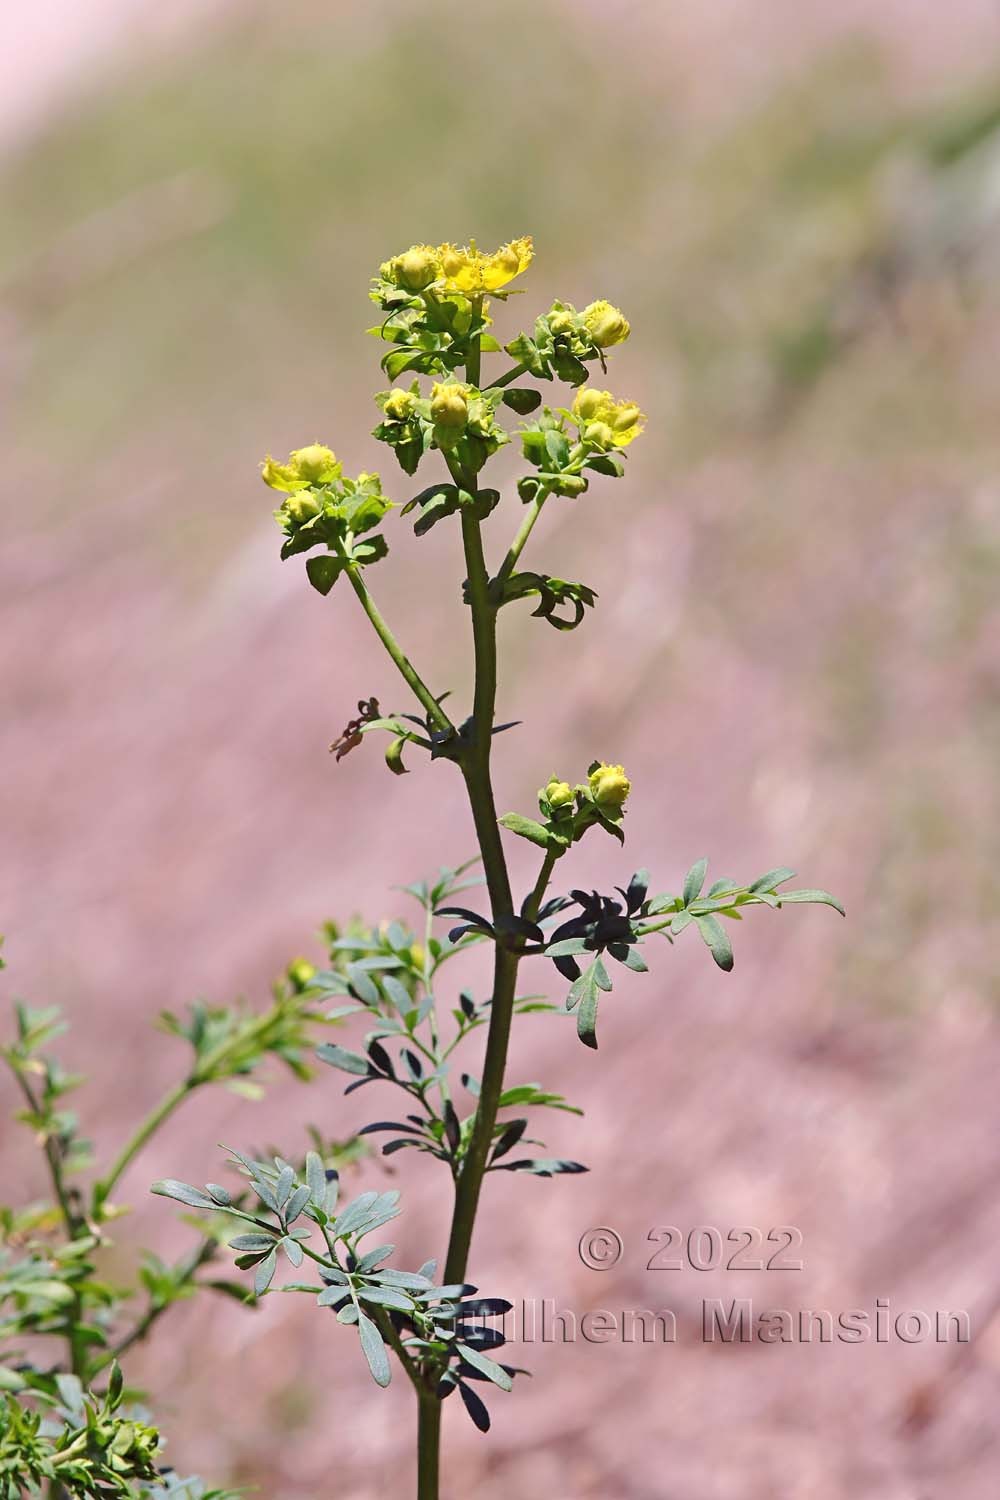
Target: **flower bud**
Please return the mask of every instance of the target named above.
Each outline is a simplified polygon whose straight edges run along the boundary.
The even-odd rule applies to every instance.
[[[614,441],[614,430],[605,422],[597,421],[586,424],[581,434],[584,441],[598,448],[606,449],[612,446]]]
[[[439,384],[434,385],[431,392],[430,409],[432,419],[437,426],[452,429],[460,429],[466,425],[468,418],[468,407],[463,386],[456,384]]]
[[[546,321],[550,330],[554,334],[570,333],[574,327],[574,316],[564,308],[550,312],[546,317]]]
[[[317,971],[314,965],[304,958],[297,958],[289,964],[286,972],[288,979],[296,991],[300,992],[306,989],[314,977]]]
[[[575,497],[585,492],[588,487],[588,480],[582,476],[566,473],[551,482],[556,493],[566,497]]]
[[[561,808],[572,803],[574,799],[574,793],[570,784],[553,777],[548,783],[545,789],[545,798],[553,809]]]
[[[606,348],[622,342],[630,336],[630,325],[620,310],[604,300],[599,300],[590,304],[581,314],[584,324],[598,348]]]
[[[411,415],[416,399],[412,392],[399,388],[394,388],[387,397],[383,408],[385,416],[391,419],[402,421]]]
[[[336,465],[335,455],[329,448],[316,443],[294,451],[291,455],[291,464],[298,470],[298,476],[309,484],[314,484],[322,481]]]
[[[609,765],[601,763],[590,773],[589,782],[591,794],[599,807],[612,811],[620,811],[629,795],[632,786],[621,765]]]
[[[441,266],[445,276],[453,280],[469,269],[470,257],[468,251],[449,245],[443,245],[440,250]]]
[[[603,406],[606,394],[593,388],[585,387],[578,392],[573,405],[574,414],[584,422],[597,416]]]
[[[625,404],[619,408],[613,422],[614,429],[618,433],[624,432],[636,426],[643,418],[643,414],[638,406],[634,404]]]
[[[302,525],[319,515],[321,508],[314,496],[307,491],[302,491],[287,497],[282,507],[284,514],[296,523]]]
[[[397,282],[408,291],[421,291],[435,280],[438,274],[438,260],[430,246],[415,246],[395,259]]]

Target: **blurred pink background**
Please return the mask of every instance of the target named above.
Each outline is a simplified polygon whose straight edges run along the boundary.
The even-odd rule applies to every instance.
[[[472,830],[450,766],[390,778],[373,743],[336,766],[325,750],[363,696],[410,706],[350,596],[313,594],[298,560],[282,565],[258,459],[319,438],[408,498],[391,456],[369,437],[379,376],[366,283],[379,261],[413,241],[535,235],[537,259],[497,326],[509,338],[555,298],[619,302],[634,324],[608,382],[650,414],[625,483],[548,507],[531,563],[598,589],[601,606],[575,636],[560,635],[515,606],[503,616],[501,716],[526,722],[498,743],[498,801],[525,811],[552,771],[576,781],[594,756],[624,761],[634,781],[626,850],[585,844],[568,879],[583,884],[649,865],[656,889],[674,889],[695,857],[742,878],[783,862],[845,899],[848,922],[823,908],[754,913],[736,935],[737,969],[724,977],[691,935],[603,1003],[600,1054],[587,1054],[559,1017],[526,1018],[515,1043],[510,1081],[539,1080],[587,1111],[539,1121],[551,1151],[588,1162],[588,1177],[491,1177],[473,1250],[474,1278],[487,1294],[552,1299],[563,1309],[673,1308],[678,1344],[536,1344],[523,1353],[536,1378],[496,1401],[488,1439],[448,1404],[446,1494],[616,1496],[624,1500],[924,1500],[953,1488],[972,1500],[998,1492],[997,1031],[1000,339],[1000,10],[985,0],[796,6],[788,0],[709,0],[699,7],[522,3],[487,12],[437,4],[232,6],[188,0],[165,20],[134,0],[33,5],[0,50],[5,213],[0,230],[0,373],[6,434],[0,569],[1,912],[12,991],[68,1010],[88,1129],[106,1147],[177,1077],[184,1058],[154,1019],[196,997],[258,997],[327,917],[413,915],[392,887],[471,853]],[[291,1498],[336,1491],[351,1500],[410,1493],[410,1393],[369,1387],[352,1340],[297,1299],[273,1297],[253,1316],[230,1304],[180,1308],[131,1367],[157,1400],[177,1467]],[[134,1167],[125,1187],[140,1207],[118,1233],[110,1265],[183,1237],[145,1187],[156,1176],[213,1177],[219,1141],[303,1150],[307,1120],[344,1137],[372,1114],[329,1073],[304,1090],[279,1078],[260,1105],[206,1091]],[[370,586],[418,663],[466,699],[471,675],[455,536],[444,525],[419,542],[399,520]],[[697,1332],[702,1298],[739,1296],[763,1306],[969,1310],[972,1343],[705,1346]],[[802,1273],[647,1271],[652,1227],[800,1227]],[[357,1175],[403,1186],[402,1261],[441,1252],[446,1183],[404,1161]],[[40,1191],[38,1164],[4,1123],[5,1197]],[[611,1272],[581,1266],[576,1242],[593,1225],[616,1227],[626,1250]],[[516,523],[512,501],[488,525],[494,557]],[[522,885],[535,862],[510,849]]]

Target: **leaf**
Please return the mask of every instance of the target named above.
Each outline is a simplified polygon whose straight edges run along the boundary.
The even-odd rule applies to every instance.
[[[573,1160],[552,1158],[536,1158],[532,1159],[520,1159],[510,1163],[502,1163],[493,1170],[518,1171],[528,1172],[542,1177],[549,1178],[555,1175],[584,1173],[590,1171],[586,1166]]]
[[[509,813],[502,816],[498,821],[502,827],[526,839],[539,847],[547,850],[550,842],[550,836],[548,830],[537,821],[516,813]]]
[[[527,1119],[518,1119],[505,1126],[492,1150],[490,1161],[494,1162],[506,1154],[519,1142],[527,1127],[528,1123]]]
[[[586,938],[569,938],[547,945],[544,956],[551,958],[578,954],[588,951],[588,943]]]
[[[777,885],[795,876],[795,871],[787,867],[778,867],[760,876],[747,887],[750,892],[755,893],[762,891],[773,891]],[[709,895],[715,892],[714,886]]]
[[[192,1186],[174,1179],[163,1179],[153,1183],[150,1190],[153,1194],[170,1198],[195,1208],[213,1209],[218,1206],[208,1195]]]
[[[571,1010],[578,1005],[576,1024],[577,1035],[585,1047],[593,1047],[597,1051],[597,1006],[601,996],[601,990],[610,990],[610,981],[601,959],[595,959],[591,966],[583,972],[579,979],[573,981],[573,988],[567,998],[567,1009]]]
[[[331,1285],[324,1288],[317,1297],[317,1305],[323,1307],[337,1307],[350,1295],[350,1288],[342,1285]]]
[[[277,1262],[277,1252],[273,1248],[256,1269],[254,1277],[254,1292],[257,1297],[261,1297],[268,1289],[275,1273]]]
[[[716,916],[712,915],[695,917],[700,934],[710,950],[717,965],[726,972],[731,971],[734,963],[732,944],[728,934]]]
[[[358,1318],[359,1335],[362,1349],[374,1381],[383,1388],[389,1385],[391,1378],[391,1370],[385,1346],[375,1323],[363,1313],[359,1313]]]
[[[487,1407],[475,1391],[463,1381],[459,1380],[458,1385],[459,1394],[472,1421],[479,1431],[485,1433],[490,1430],[491,1420]]]
[[[456,1347],[463,1360],[503,1390],[510,1392],[512,1388],[512,1382],[511,1378],[502,1367],[485,1355],[463,1342],[457,1342]]]
[[[779,902],[782,906],[787,903],[812,904],[823,904],[833,907],[841,916],[846,916],[845,910],[841,903],[828,892],[818,889],[804,889],[777,893]]]
[[[694,864],[687,873],[684,883],[682,899],[685,907],[697,898],[701,891],[707,871],[708,859],[701,859]]]
[[[305,1163],[305,1172],[311,1198],[316,1206],[323,1209],[325,1205],[326,1193],[326,1172],[321,1158],[315,1151],[309,1151],[306,1156]]]
[[[402,1312],[411,1312],[413,1308],[413,1301],[401,1291],[393,1288],[382,1286],[366,1286],[358,1289],[358,1297],[372,1304],[385,1306]]]
[[[635,972],[648,972],[648,965],[636,947],[629,945],[625,953],[619,960],[625,967]]]
[[[541,394],[528,387],[520,387],[514,386],[505,390],[502,399],[505,404],[520,415],[526,415],[537,409],[541,402]]]
[[[243,1253],[266,1253],[275,1247],[275,1236],[261,1233],[241,1235],[228,1242],[228,1247]]]
[[[351,1074],[366,1075],[370,1072],[370,1066],[367,1058],[331,1043],[324,1043],[316,1048],[316,1055],[318,1059]]]
[[[327,553],[309,557],[306,562],[306,570],[309,581],[314,588],[324,596],[328,595],[343,570],[343,562],[334,555]]]
[[[396,737],[386,749],[384,757],[386,764],[392,773],[396,775],[407,774],[407,770],[402,760],[402,753],[409,737]]]

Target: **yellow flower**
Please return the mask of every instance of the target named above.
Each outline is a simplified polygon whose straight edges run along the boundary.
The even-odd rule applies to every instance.
[[[340,476],[342,467],[331,449],[316,443],[292,452],[286,464],[281,464],[268,455],[261,466],[262,478],[271,488],[289,494],[312,485],[329,483]]]
[[[490,254],[479,251],[474,240],[466,248],[442,243],[438,252],[446,289],[469,295],[476,295],[499,290],[527,268],[533,258],[533,243],[530,235],[512,241]]]
[[[620,310],[605,300],[598,300],[587,306],[581,315],[584,324],[598,348],[606,348],[622,342],[630,336],[630,324]]]
[[[435,383],[432,388],[430,400],[430,411],[432,419],[436,426],[447,428],[464,428],[468,419],[468,407],[467,403],[468,387],[458,383]]]
[[[437,279],[441,273],[439,253],[434,246],[419,244],[392,258],[380,266],[380,275],[403,289],[415,292],[421,291]]]
[[[574,792],[570,784],[553,776],[546,786],[544,792],[545,798],[554,809],[569,805],[574,799]]]
[[[621,810],[630,793],[631,784],[622,765],[609,765],[601,763],[591,773],[589,779],[590,790],[595,802],[601,807],[611,810]]]
[[[399,388],[393,388],[386,398],[383,409],[386,417],[400,421],[404,420],[412,413],[416,399],[412,392]]]
[[[585,387],[577,393],[572,409],[574,417],[585,430],[583,435],[598,447],[624,447],[631,443],[644,429],[645,417],[637,405],[628,401],[616,401],[611,392]]]

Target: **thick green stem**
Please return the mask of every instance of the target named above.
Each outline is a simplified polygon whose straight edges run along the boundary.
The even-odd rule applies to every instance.
[[[439,1468],[441,1413],[441,1402],[436,1395],[430,1393],[418,1397],[418,1500],[438,1500],[439,1490]]]
[[[437,728],[445,732],[452,731],[453,727],[450,720],[398,644],[391,630],[379,611],[363,580],[357,564],[349,563],[346,568],[347,575],[365,612],[395,665]]]
[[[504,1079],[516,988],[520,941],[509,928],[514,906],[495,805],[490,766],[497,691],[497,602],[492,596],[480,521],[470,509],[463,509],[462,526],[475,659],[475,682],[472,720],[457,757],[466,786],[482,860],[496,935],[489,1027],[476,1116],[458,1176],[443,1282],[464,1282],[480,1194],[489,1159]],[[433,1390],[418,1387],[418,1500],[438,1500],[441,1402]],[[346,568],[361,605],[405,679],[439,727],[452,727],[399,647],[371,599],[355,565]],[[544,502],[534,502],[504,562],[504,577],[513,569]],[[529,911],[536,916],[556,856],[548,856],[529,902]],[[481,351],[477,340],[470,349],[465,378],[476,387],[480,380]],[[457,470],[447,458],[452,476],[462,489],[476,497],[476,475]],[[492,384],[502,386],[515,379],[524,368],[518,365]]]

